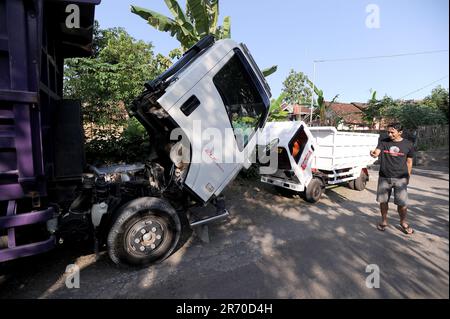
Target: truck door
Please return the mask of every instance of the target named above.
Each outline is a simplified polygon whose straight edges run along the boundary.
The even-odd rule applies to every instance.
[[[291,156],[291,165],[293,169],[300,181],[303,185],[307,185],[312,177],[312,169],[311,165],[315,149],[313,137],[311,133],[305,126],[306,125],[302,124],[294,136],[291,140],[288,145]]]
[[[255,146],[256,132],[265,122],[270,103],[268,97],[242,52],[237,48],[231,51],[204,76],[169,112],[191,139],[191,161],[185,184],[204,201],[209,200],[213,194],[219,193],[240,170],[251,154]]]

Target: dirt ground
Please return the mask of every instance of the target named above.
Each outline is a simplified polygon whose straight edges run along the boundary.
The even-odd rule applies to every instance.
[[[398,217],[394,205],[391,206],[389,218],[390,225],[384,233],[377,230],[376,225],[379,220],[378,206],[375,201],[377,172],[371,170],[371,178],[365,191],[359,192],[343,187],[330,188],[319,203],[310,205],[297,196],[287,196],[260,182],[235,181],[225,192],[231,215],[229,219],[209,226],[209,243],[204,242],[194,235],[185,246],[163,263],[142,269],[119,268],[111,263],[104,251],[97,260],[90,249],[56,250],[49,253],[4,264],[0,268],[0,298],[236,298],[449,298],[449,169],[430,170],[416,168],[410,184],[410,222],[415,230],[415,235],[406,236],[397,229]],[[66,288],[66,266],[73,263],[80,267],[80,289]],[[380,287],[371,289],[366,286],[367,265],[377,265],[380,271]]]

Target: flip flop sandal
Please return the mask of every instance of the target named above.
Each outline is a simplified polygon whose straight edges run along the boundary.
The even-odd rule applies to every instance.
[[[404,234],[408,235],[412,235],[414,232],[414,230],[409,226],[411,225],[407,225],[407,227],[402,226],[400,223],[399,228]]]
[[[384,232],[386,229],[388,225],[386,225],[378,224],[377,227],[378,230]]]

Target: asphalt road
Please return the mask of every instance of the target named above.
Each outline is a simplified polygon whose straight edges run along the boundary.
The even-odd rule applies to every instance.
[[[376,225],[379,220],[378,206],[375,201],[377,173],[373,171],[366,191],[359,192],[343,187],[330,188],[318,204],[308,204],[297,196],[284,196],[271,187],[257,182],[236,181],[226,192],[231,217],[226,221],[209,226],[209,244],[193,236],[186,245],[162,264],[142,269],[118,268],[111,263],[104,252],[97,261],[90,250],[57,250],[43,255],[20,260],[0,266],[0,298],[233,298],[449,298],[449,170],[433,170],[415,169],[410,185],[410,222],[416,232],[411,236],[406,236],[397,229],[398,217],[393,204],[390,210],[389,219],[390,225],[384,233],[377,230]],[[73,263],[80,267],[80,289],[66,288],[66,266]],[[368,265],[377,265],[380,271],[380,288],[367,288],[366,283]]]

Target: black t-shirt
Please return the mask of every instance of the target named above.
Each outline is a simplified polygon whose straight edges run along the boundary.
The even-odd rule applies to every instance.
[[[380,159],[380,169],[379,176],[387,178],[404,178],[409,176],[407,165],[407,158],[414,158],[414,147],[412,143],[408,140],[404,139],[399,142],[395,142],[388,138],[387,139],[381,140],[376,148],[381,150]]]

